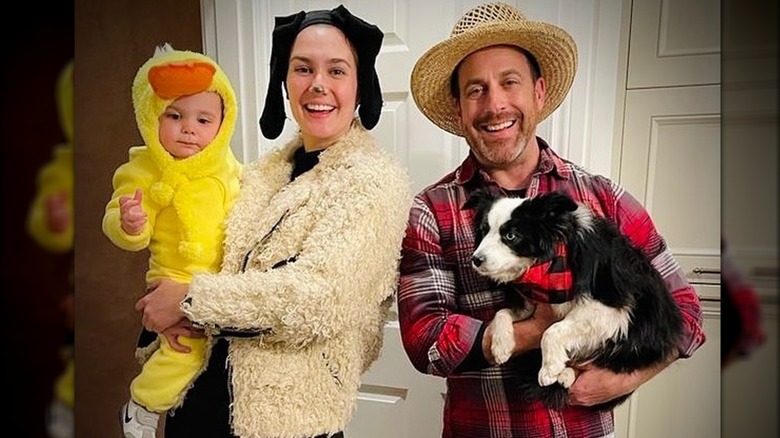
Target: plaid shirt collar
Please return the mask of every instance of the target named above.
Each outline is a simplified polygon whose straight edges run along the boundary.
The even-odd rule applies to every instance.
[[[556,245],[553,256],[550,260],[534,264],[520,277],[515,282],[521,292],[526,298],[539,302],[548,302],[554,304],[558,304],[570,301],[573,297],[573,278],[566,259],[566,245],[561,242]]]

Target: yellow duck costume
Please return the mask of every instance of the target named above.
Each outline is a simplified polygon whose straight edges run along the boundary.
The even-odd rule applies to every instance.
[[[64,143],[60,144],[55,147],[52,160],[41,168],[37,176],[37,192],[27,216],[27,230],[34,240],[45,249],[54,253],[64,253],[73,249],[73,221],[70,220],[64,230],[52,230],[48,222],[46,204],[49,199],[54,196],[63,196],[72,219],[73,191],[73,135],[74,131],[73,118],[74,109],[73,60],[65,65],[58,78],[56,88],[56,100],[60,125],[66,139]]]
[[[106,207],[102,225],[104,234],[118,247],[131,251],[138,251],[148,247],[150,252],[149,267],[146,277],[148,283],[163,277],[187,284],[195,273],[218,271],[221,264],[225,217],[238,195],[241,166],[231,151],[229,143],[234,130],[237,114],[236,96],[226,75],[214,61],[199,53],[174,50],[167,44],[156,50],[155,55],[140,68],[134,80],[132,92],[136,120],[145,145],[130,148],[128,161],[116,170],[113,177],[113,194]],[[145,361],[143,371],[131,383],[131,398],[151,411],[160,412],[179,406],[185,392],[203,367],[208,344],[206,339],[179,338],[181,343],[193,349],[190,353],[175,352],[161,335],[159,346]],[[198,153],[183,159],[177,159],[165,150],[158,137],[159,117],[176,98],[205,91],[215,92],[222,98],[223,116],[219,131],[211,143]],[[121,227],[119,200],[121,196],[132,196],[139,187],[143,192],[142,206],[147,215],[147,222],[139,235],[128,235]]]

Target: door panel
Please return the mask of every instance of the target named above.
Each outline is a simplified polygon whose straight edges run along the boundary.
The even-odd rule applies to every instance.
[[[720,82],[720,0],[643,0],[633,2],[629,60],[628,88],[639,88],[705,84],[716,84]]]
[[[720,257],[720,86],[699,86],[695,87],[631,90],[627,91],[620,183],[648,209],[659,231],[666,239],[673,253],[691,282],[705,284],[719,283]]]
[[[344,434],[349,437],[394,438],[431,438],[441,436],[441,430],[443,403],[443,394],[446,390],[443,378],[423,374],[416,371],[410,364],[403,349],[397,322],[392,321],[385,326],[385,339],[381,357],[363,377],[361,389],[358,398],[358,411]]]

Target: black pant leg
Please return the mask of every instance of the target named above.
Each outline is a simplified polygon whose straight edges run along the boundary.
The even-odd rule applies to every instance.
[[[226,364],[228,342],[224,339],[218,339],[212,349],[207,368],[197,378],[192,388],[188,392],[182,406],[172,412],[166,417],[165,432],[166,438],[236,438],[230,431],[230,416],[229,407],[230,403],[228,375]]]

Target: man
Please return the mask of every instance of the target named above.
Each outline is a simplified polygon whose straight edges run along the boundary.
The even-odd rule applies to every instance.
[[[422,191],[415,199],[403,245],[398,303],[402,339],[410,361],[421,372],[446,377],[448,390],[444,411],[443,437],[473,437],[502,436],[590,438],[614,436],[613,412],[588,408],[633,391],[678,358],[688,357],[705,341],[699,300],[641,204],[617,184],[602,176],[594,175],[557,155],[545,141],[535,135],[537,125],[558,107],[570,89],[576,69],[576,46],[569,33],[551,24],[527,20],[519,10],[500,2],[476,7],[466,13],[454,27],[450,38],[434,46],[419,59],[412,73],[411,86],[417,107],[436,125],[467,140],[471,152],[459,168]],[[480,277],[470,265],[474,244],[472,212],[460,209],[472,192],[483,186],[498,194],[532,197],[543,192],[560,189],[611,221],[649,258],[662,275],[684,318],[684,334],[678,354],[659,366],[628,374],[618,374],[589,365],[578,365],[578,377],[569,390],[570,406],[560,411],[549,410],[539,403],[525,402],[511,382],[519,373],[535,373],[537,369],[524,353],[538,348],[542,333],[555,319],[548,304],[539,304],[532,318],[514,324],[516,348],[510,361],[496,367],[489,347],[491,336],[488,324],[498,310],[509,306],[506,293],[491,286],[486,278]]]

